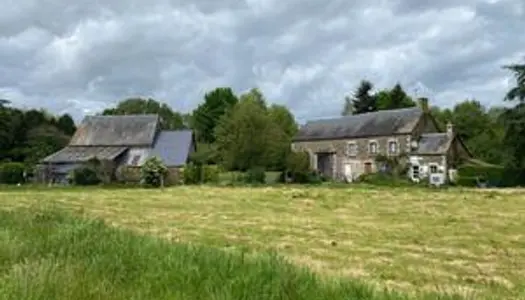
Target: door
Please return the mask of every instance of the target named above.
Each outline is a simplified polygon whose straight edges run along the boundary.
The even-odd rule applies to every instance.
[[[372,173],[372,163],[368,162],[367,161],[364,165],[364,172],[365,174],[369,174]]]
[[[344,166],[344,175],[347,182],[352,182],[353,180],[352,167],[351,163],[345,163]]]

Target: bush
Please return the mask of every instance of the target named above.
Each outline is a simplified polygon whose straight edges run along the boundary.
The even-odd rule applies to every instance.
[[[356,182],[365,183],[374,185],[385,186],[410,186],[417,185],[417,183],[411,182],[409,179],[386,173],[371,173],[369,174],[362,174],[357,178]]]
[[[460,186],[477,186],[478,182],[486,182],[488,186],[509,187],[524,184],[523,171],[509,167],[505,168],[497,166],[479,166],[468,165],[458,168],[458,179],[456,184]]]
[[[0,165],[0,183],[9,184],[16,184],[25,182],[24,177],[24,172],[25,168],[23,164],[21,163],[11,162],[7,162],[9,163],[4,163]]]
[[[262,167],[253,167],[247,171],[244,177],[244,181],[247,183],[251,184],[258,183],[266,183],[266,176],[265,169]]]
[[[215,165],[205,165],[204,167],[203,165],[204,175],[204,182],[207,183],[215,183],[219,182],[220,172],[219,167]]]
[[[150,157],[152,158],[148,158],[141,168],[141,181],[145,184],[154,187],[159,187],[163,184],[165,179],[168,174],[168,169],[159,158],[155,157]]]
[[[215,182],[215,183],[219,181],[219,175],[220,171],[218,167],[213,165],[200,165],[202,164],[189,163],[183,170],[183,182],[186,184],[191,184],[206,183]]]
[[[184,184],[196,184],[200,182],[200,174],[201,170],[199,164],[189,163],[183,168],[182,175]]]
[[[71,171],[69,175],[69,179],[70,183],[77,185],[81,185],[85,186],[90,185],[96,185],[100,183],[102,181],[98,175],[97,171],[93,168],[88,166],[81,166]]]
[[[327,181],[327,178],[318,172],[310,170],[311,171],[295,171],[297,172],[289,171],[284,171],[279,175],[278,182],[283,183],[287,183],[310,184],[318,184]]]
[[[281,173],[279,177],[278,182],[285,183],[290,183],[311,184],[320,183],[327,180],[320,173],[310,169],[310,160],[308,152],[293,152],[288,155],[287,159],[286,164],[287,169]]]

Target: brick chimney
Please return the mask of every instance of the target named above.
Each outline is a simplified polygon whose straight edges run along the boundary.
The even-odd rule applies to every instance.
[[[428,98],[423,97],[418,99],[419,106],[422,110],[422,111],[426,113],[429,112],[428,99]]]
[[[447,136],[452,137],[454,136],[454,125],[449,121],[448,123],[447,121],[446,128],[446,132]]]

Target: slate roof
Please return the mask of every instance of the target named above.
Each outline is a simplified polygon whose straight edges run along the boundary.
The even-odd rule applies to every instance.
[[[401,109],[380,111],[336,118],[311,121],[302,126],[293,141],[308,141],[337,139],[392,135],[410,133],[417,123],[417,122],[423,114],[423,110],[419,107],[413,107]]]
[[[43,159],[42,162],[47,163],[76,163],[85,162],[92,158],[96,157],[101,160],[113,160],[125,151],[128,147],[66,147]]]
[[[172,167],[184,165],[187,161],[192,143],[193,139],[193,134],[191,130],[178,130],[174,131],[161,131],[156,140],[153,149],[149,152],[149,157],[156,156],[162,159],[166,166]]]
[[[422,134],[418,142],[418,147],[414,154],[442,154],[446,153],[450,146],[453,138],[449,137],[446,133],[425,133],[427,134]]]
[[[152,145],[154,141],[157,127],[159,120],[158,115],[148,114],[142,115],[129,115],[107,116],[89,116],[84,118],[68,145],[72,146],[137,146]]]

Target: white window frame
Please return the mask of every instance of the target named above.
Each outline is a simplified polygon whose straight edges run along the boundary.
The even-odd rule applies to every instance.
[[[388,153],[391,154],[398,154],[399,152],[399,144],[397,140],[389,140],[388,143]],[[395,146],[394,150],[396,151],[390,151],[392,150],[391,148],[391,144],[394,144]]]
[[[429,163],[429,174],[437,174],[441,173],[439,171],[439,165],[435,163],[431,163],[430,165]],[[432,168],[435,168],[435,172],[432,172]]]
[[[356,142],[347,142],[346,147],[346,155],[349,156],[354,157],[352,156],[357,156],[358,152],[358,146]],[[351,147],[354,147],[353,151],[351,151]]]
[[[368,153],[372,155],[375,155],[379,153],[379,143],[375,140],[371,140],[370,142],[369,140],[368,147]],[[375,144],[375,152],[372,152],[372,145]]]
[[[422,170],[421,166],[417,165],[412,165],[411,168],[411,176],[413,180],[419,180],[421,176],[421,172]],[[415,174],[414,169],[417,168],[417,176],[415,176]]]

